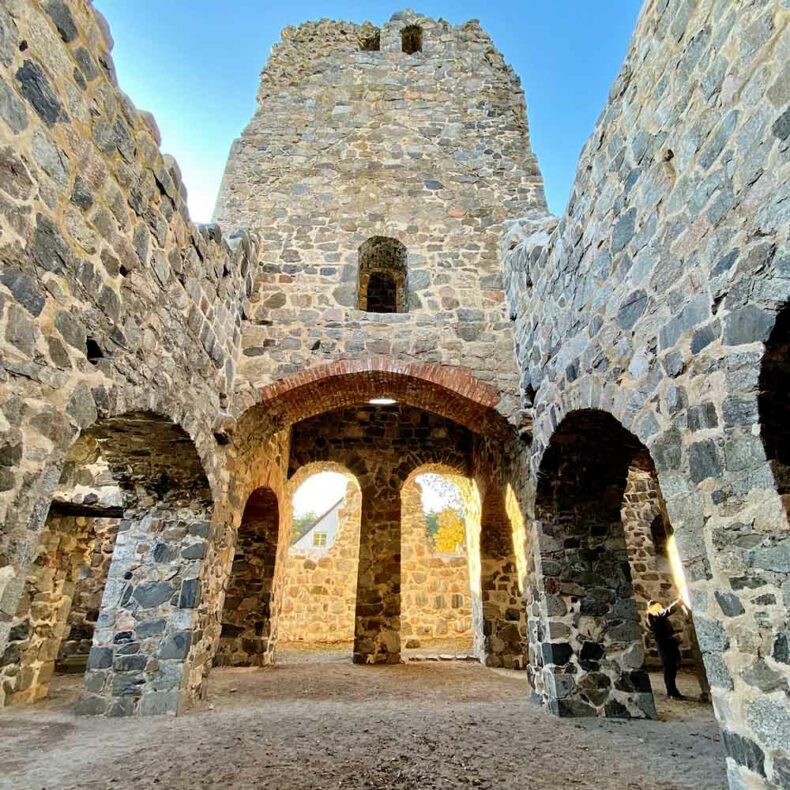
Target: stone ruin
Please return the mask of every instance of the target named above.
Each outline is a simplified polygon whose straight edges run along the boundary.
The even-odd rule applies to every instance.
[[[271,664],[289,612],[287,575],[293,485],[305,469],[332,466],[353,479],[358,525],[352,613],[345,614],[359,664],[401,661],[402,522],[409,512],[401,493],[417,471],[438,469],[462,482],[468,495],[472,555],[468,613],[475,657],[490,666],[526,667],[535,700],[557,716],[655,717],[643,616],[647,598],[677,595],[663,549],[670,534],[682,561],[694,615],[686,647],[701,650],[734,788],[790,786],[790,530],[788,383],[790,379],[790,165],[790,15],[782,0],[647,0],[620,73],[580,159],[567,211],[560,219],[548,214],[519,80],[476,21],[456,26],[406,10],[380,27],[323,20],[285,29],[262,74],[256,113],[231,150],[216,209],[216,225],[192,224],[178,165],[160,152],[157,126],[117,86],[107,25],[87,0],[3,0],[0,13],[0,698],[8,706],[44,698],[54,671],[86,669],[78,713],[118,716],[180,712],[201,695],[210,666]]]

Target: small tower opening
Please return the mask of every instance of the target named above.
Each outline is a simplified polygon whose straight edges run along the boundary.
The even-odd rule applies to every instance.
[[[380,28],[365,28],[360,33],[360,51],[380,51]]]
[[[422,51],[423,41],[423,33],[421,28],[416,25],[409,25],[401,30],[401,36],[402,50],[404,53],[411,54]]]
[[[358,280],[358,309],[374,313],[400,313],[407,312],[407,249],[399,240],[387,237],[376,236],[370,238],[359,247]]]
[[[379,313],[393,313],[398,312],[397,307],[397,290],[395,282],[393,278],[390,274],[383,272],[373,272],[370,277],[368,285],[367,300],[367,311]]]

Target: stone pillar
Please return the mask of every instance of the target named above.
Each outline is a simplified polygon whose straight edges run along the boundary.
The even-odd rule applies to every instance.
[[[561,479],[554,483],[555,491],[562,490],[550,507],[538,507],[535,526],[539,557],[533,579],[532,608],[538,615],[535,650],[531,651],[532,660],[538,662],[534,671],[535,685],[548,709],[558,716],[656,717],[649,677],[643,668],[644,656],[640,623],[632,588],[627,551],[619,512],[625,480],[619,486],[582,466],[562,469]]]
[[[380,474],[372,475],[361,484],[362,501],[354,650],[354,664],[400,663],[400,527],[401,505],[398,481]]]
[[[257,489],[249,498],[236,539],[236,544],[231,573],[224,601],[221,636],[214,662],[215,666],[262,666],[272,662],[275,641],[273,631],[273,588],[280,530],[279,508],[276,496],[270,489]]]
[[[210,509],[196,501],[188,507],[182,507],[185,499],[139,502],[136,508],[127,510],[121,523],[87,666],[84,692],[76,707],[76,713],[119,716],[140,714],[177,713],[182,703],[185,661],[192,645],[195,610],[200,600],[199,570],[211,536]]]
[[[66,624],[66,632],[61,643],[55,669],[57,673],[81,673],[85,670],[110,566],[114,550],[120,518],[90,518],[90,530],[87,543],[87,550],[83,556],[84,564],[79,568]]]
[[[516,561],[512,530],[505,503],[505,491],[489,482],[483,489],[481,513],[481,588],[483,608],[483,660],[487,666],[523,669],[525,664],[526,617],[521,599],[518,568]]]

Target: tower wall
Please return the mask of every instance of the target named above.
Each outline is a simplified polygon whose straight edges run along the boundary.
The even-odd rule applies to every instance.
[[[497,246],[504,219],[545,205],[541,175],[530,147],[523,94],[518,80],[476,21],[457,27],[409,13],[395,15],[380,31],[380,51],[359,49],[374,28],[326,20],[286,29],[263,72],[256,114],[231,151],[215,214],[221,225],[241,225],[260,233],[263,243],[253,294],[247,303],[240,358],[240,388],[256,388],[289,374],[332,360],[380,355],[407,361],[436,362],[465,367],[503,393],[502,412],[514,412],[516,383],[511,326],[506,315]],[[407,312],[382,315],[357,310],[359,247],[373,235],[394,238],[407,247]],[[422,29],[423,51],[409,55],[401,51],[401,29],[414,24]]]

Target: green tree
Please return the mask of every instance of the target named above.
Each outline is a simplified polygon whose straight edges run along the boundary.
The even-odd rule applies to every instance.
[[[320,515],[310,511],[293,519],[292,534],[292,545],[299,541],[309,530],[314,524]]]

